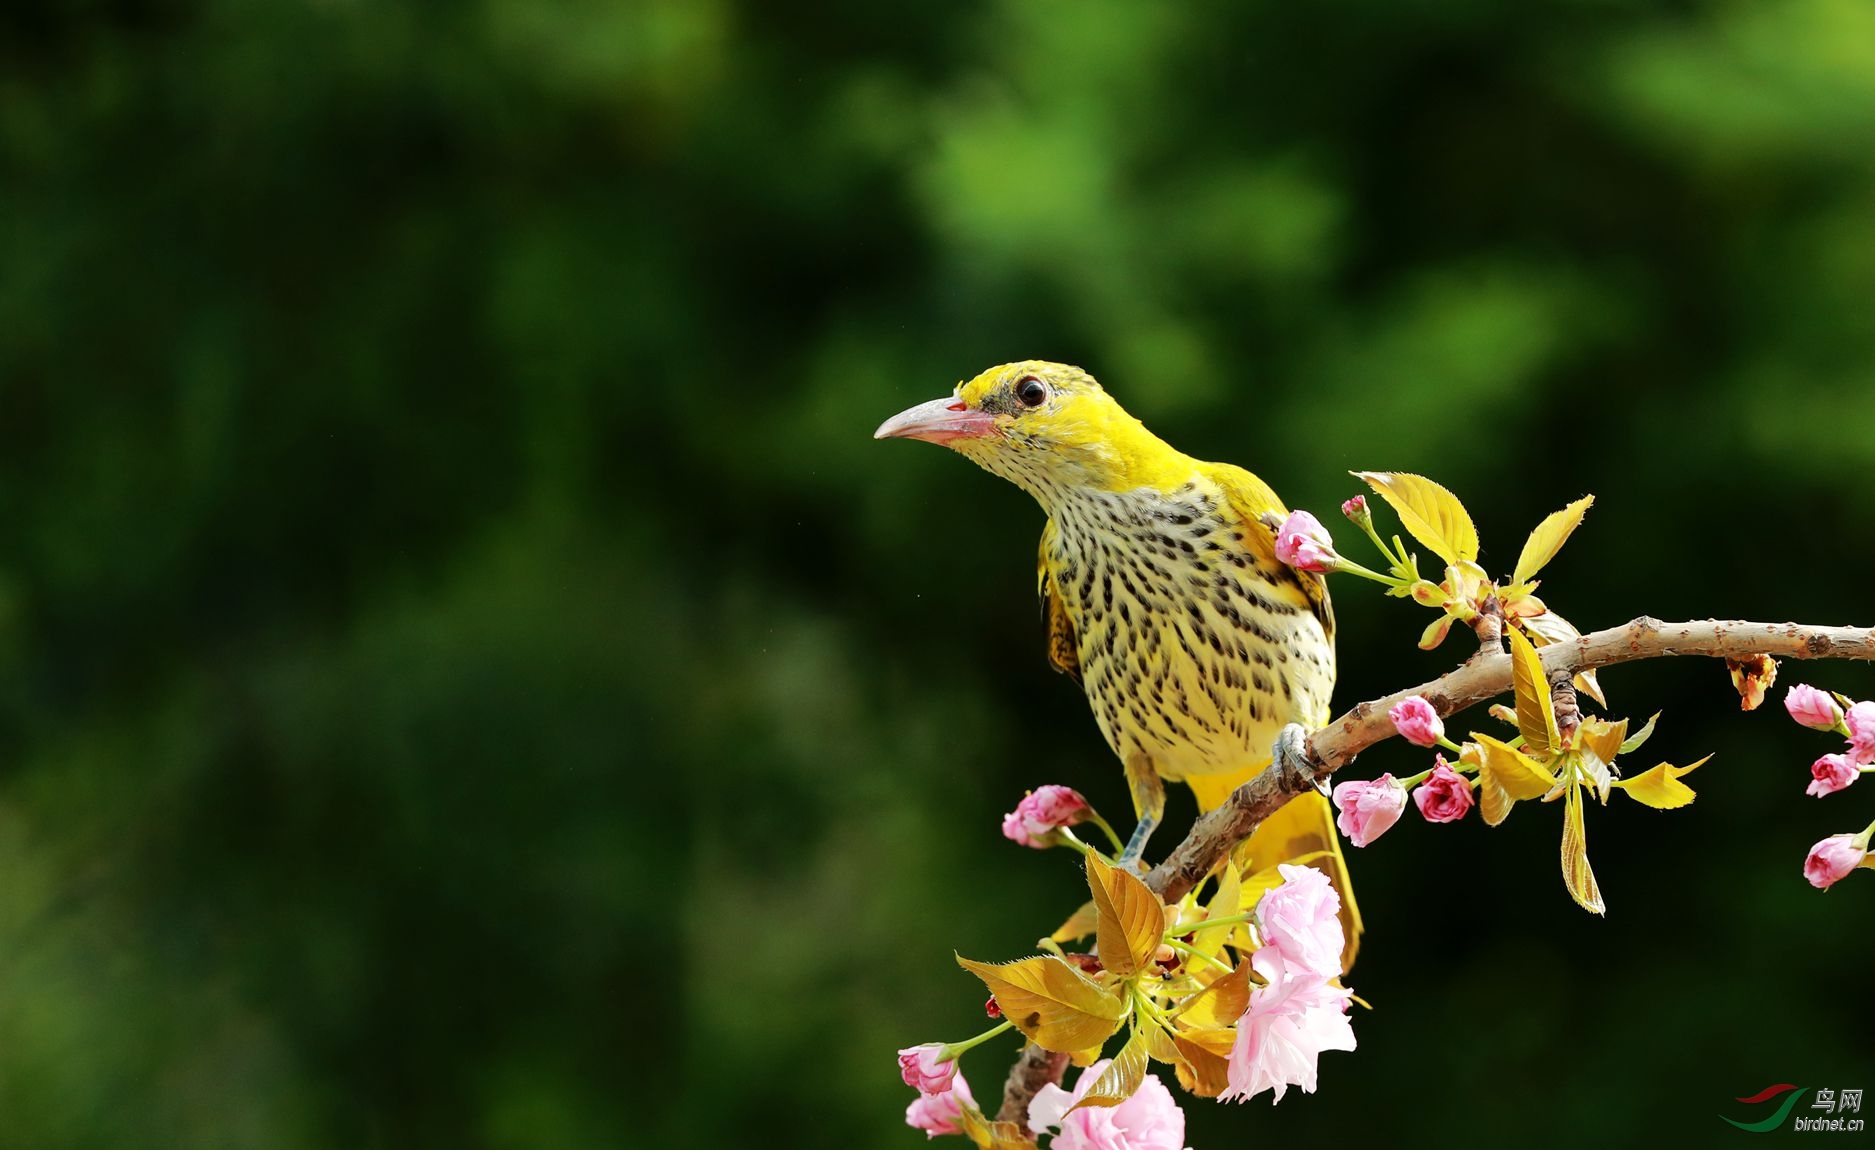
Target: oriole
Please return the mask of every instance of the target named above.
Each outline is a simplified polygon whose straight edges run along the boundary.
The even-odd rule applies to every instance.
[[[1261,517],[1287,514],[1268,484],[1241,467],[1197,460],[1170,447],[1119,406],[1088,373],[1047,361],[1022,361],[992,368],[956,387],[952,396],[917,405],[884,422],[875,438],[914,438],[945,445],[1031,493],[1049,516],[1041,535],[1037,574],[1051,664],[1080,681],[1104,737],[1125,767],[1139,822],[1122,858],[1135,861],[1164,810],[1163,780],[1186,782],[1206,810],[1270,762],[1273,743],[1291,723],[1315,728],[1325,722],[1335,675],[1334,618],[1322,576],[1292,569],[1276,559],[1274,533]],[[1280,859],[1310,855],[1342,886],[1352,942],[1359,927],[1327,803],[1312,791],[1289,804],[1258,833]]]

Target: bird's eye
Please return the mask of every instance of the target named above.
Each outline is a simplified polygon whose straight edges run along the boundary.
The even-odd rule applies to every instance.
[[[1020,381],[1016,389],[1016,396],[1023,405],[1031,408],[1040,406],[1048,397],[1047,386],[1036,376],[1028,376]]]

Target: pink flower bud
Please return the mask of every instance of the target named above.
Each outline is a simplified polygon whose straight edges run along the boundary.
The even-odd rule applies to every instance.
[[[1364,495],[1356,495],[1343,503],[1341,507],[1343,515],[1357,526],[1365,530],[1371,525],[1372,519]]]
[[[1407,796],[1406,791],[1389,772],[1373,780],[1351,781],[1337,785],[1333,791],[1333,802],[1338,810],[1337,826],[1356,847],[1363,847],[1381,835],[1397,821],[1403,811]]]
[[[1421,747],[1434,747],[1444,735],[1443,723],[1436,711],[1428,701],[1419,696],[1411,696],[1390,708],[1388,714],[1396,729],[1407,741]]]
[[[1475,799],[1470,781],[1449,766],[1442,756],[1436,756],[1434,770],[1427,780],[1414,790],[1412,797],[1421,814],[1430,823],[1446,823],[1459,821],[1472,809]]]
[[[909,1126],[925,1131],[929,1137],[944,1134],[960,1134],[963,1111],[966,1106],[974,1106],[974,1100],[963,1076],[959,1073],[955,1077],[949,1090],[933,1094],[922,1094],[907,1109],[905,1120]]]
[[[1055,832],[1061,828],[1085,821],[1091,809],[1082,795],[1070,788],[1051,784],[1026,794],[1015,810],[1004,817],[1002,829],[1005,836],[1018,844],[1038,849],[1056,845],[1059,840]]]
[[[1329,571],[1339,560],[1328,532],[1316,518],[1304,511],[1295,511],[1282,523],[1277,533],[1276,554],[1279,560],[1298,570],[1314,572]]]
[[[1875,765],[1875,702],[1863,701],[1852,704],[1844,717],[1851,744],[1851,756],[1858,765]]]
[[[1785,705],[1792,718],[1803,726],[1821,730],[1833,730],[1843,717],[1842,708],[1830,694],[1808,684],[1796,684],[1787,691]]]
[[[935,1042],[898,1050],[898,1059],[904,1083],[925,1094],[935,1094],[949,1090],[957,1071],[956,1061],[943,1057],[943,1046]]]
[[[1812,781],[1806,789],[1806,794],[1821,797],[1844,789],[1854,782],[1860,773],[1855,763],[1845,754],[1832,754],[1820,757],[1811,765]]]
[[[1866,857],[1866,844],[1857,841],[1857,837],[1846,834],[1839,834],[1820,841],[1811,850],[1804,865],[1804,876],[1817,889],[1826,889],[1861,865]]]

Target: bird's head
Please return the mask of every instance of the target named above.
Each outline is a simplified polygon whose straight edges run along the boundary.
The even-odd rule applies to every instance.
[[[914,438],[948,446],[988,470],[1022,486],[1048,506],[1066,489],[1124,490],[1146,481],[1144,470],[1163,466],[1167,457],[1181,458],[1120,407],[1090,375],[1076,367],[1031,359],[994,367],[957,386],[953,395],[917,405],[885,421],[874,438]]]

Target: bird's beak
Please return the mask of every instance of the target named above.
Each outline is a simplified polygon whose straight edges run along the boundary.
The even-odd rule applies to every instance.
[[[964,401],[951,397],[944,397],[909,408],[884,422],[875,433],[875,439],[894,438],[915,438],[942,445],[958,439],[982,437],[996,430],[993,415],[969,407]]]

